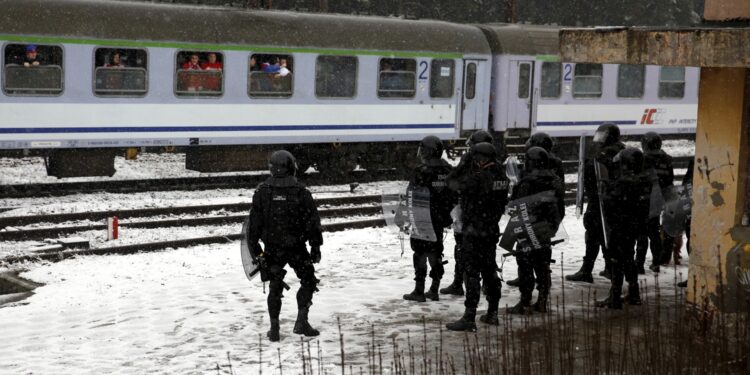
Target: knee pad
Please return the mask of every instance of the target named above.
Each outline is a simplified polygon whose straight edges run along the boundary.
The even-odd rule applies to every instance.
[[[435,279],[441,279],[444,274],[444,268],[441,263],[437,268],[435,268],[431,269],[429,274],[430,278]]]

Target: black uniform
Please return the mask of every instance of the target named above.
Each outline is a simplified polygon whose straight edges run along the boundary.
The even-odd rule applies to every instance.
[[[638,237],[636,251],[636,263],[640,274],[643,270],[646,256],[646,252],[650,244],[652,259],[651,269],[657,271],[665,256],[671,255],[671,248],[665,248],[662,240],[660,218],[657,216],[648,219],[646,231]],[[672,157],[660,150],[650,150],[644,152],[644,172],[653,180],[658,178],[658,184],[662,191],[673,185],[674,175],[672,163]]]
[[[509,182],[501,165],[496,159],[496,154],[492,145],[488,143],[480,143],[472,147],[469,161],[452,172],[448,179],[449,187],[460,192],[460,201],[462,212],[462,244],[466,291],[465,314],[459,321],[446,325],[450,330],[476,330],[474,321],[481,291],[480,276],[484,281],[488,303],[487,316],[496,318],[501,292],[499,278],[497,277],[496,248],[500,233],[498,224],[507,203]],[[484,159],[479,158],[480,152]]]
[[[443,248],[443,230],[452,224],[450,213],[456,203],[456,194],[447,188],[446,180],[453,167],[442,159],[434,158],[422,162],[415,170],[408,188],[417,187],[425,187],[429,189],[430,195],[430,215],[433,228],[438,241],[433,242],[411,237],[410,242],[413,252],[413,263],[415,270],[415,278],[416,284],[415,291],[410,295],[403,298],[424,301],[425,279],[427,275],[427,261],[430,265],[432,282],[427,298],[438,300],[438,289],[444,270],[442,262]]]
[[[290,265],[300,280],[300,287],[296,296],[299,313],[294,333],[312,333],[307,321],[307,312],[312,303],[312,298],[319,280],[315,278],[313,261],[304,244],[308,241],[311,247],[318,248],[323,243],[321,225],[317,209],[310,192],[292,176],[272,177],[259,185],[254,195],[248,230],[248,243],[251,249],[261,239],[264,244],[263,256],[266,260],[270,282],[270,288],[267,300],[272,329],[275,329],[278,336],[278,321],[282,303],[283,281],[286,272],[284,268],[286,264]]]
[[[516,258],[518,266],[519,287],[521,294],[521,302],[510,311],[518,313],[527,313],[526,308],[530,305],[536,277],[536,283],[539,294],[537,301],[534,305],[534,309],[541,312],[546,311],[547,301],[551,284],[551,272],[550,268],[551,256],[551,246],[548,241],[552,238],[543,239],[543,245],[541,249],[535,249],[531,251],[517,253]],[[559,226],[565,214],[564,198],[565,190],[563,182],[550,169],[538,169],[526,173],[514,188],[511,200],[519,199],[548,191],[554,191],[556,202],[542,202],[532,208],[530,214],[540,220],[549,224],[555,232]]]
[[[605,245],[600,206],[598,189],[594,163],[596,161],[606,168],[610,176],[617,174],[617,169],[613,161],[614,156],[625,148],[624,144],[618,141],[614,141],[596,147],[594,156],[586,161],[584,165],[584,194],[587,200],[587,206],[583,217],[584,225],[586,230],[585,234],[586,252],[581,269],[577,274],[566,276],[568,280],[593,282],[591,275],[600,247],[605,253],[605,262],[609,257],[606,256],[607,249]],[[612,216],[613,212],[607,212],[608,216]],[[584,278],[575,278],[580,275]]]
[[[650,197],[652,184],[648,175],[639,169],[626,168],[623,161],[619,177],[607,183],[606,196],[604,197],[605,209],[618,214],[609,216],[608,222],[611,227],[610,250],[605,254],[610,260],[612,276],[610,293],[607,299],[598,304],[602,307],[622,308],[621,293],[624,279],[629,283],[628,300],[629,304],[640,304],[638,284],[638,274],[634,259],[634,248],[638,233],[642,233],[646,229],[649,213]],[[620,155],[624,153],[640,154],[640,150],[630,148],[623,151]],[[643,159],[641,155],[640,159],[634,159],[642,165]]]

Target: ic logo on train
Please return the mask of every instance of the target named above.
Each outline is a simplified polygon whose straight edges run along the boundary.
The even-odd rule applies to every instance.
[[[657,125],[663,122],[662,118],[666,110],[659,108],[646,108],[641,118],[640,125]]]

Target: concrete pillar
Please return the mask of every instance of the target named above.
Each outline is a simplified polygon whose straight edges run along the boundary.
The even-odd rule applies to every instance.
[[[740,227],[746,204],[750,140],[747,135],[750,130],[750,68],[702,68],[699,95],[698,122],[696,131],[695,168],[693,178],[693,201],[691,246],[688,293],[688,301],[702,306],[705,302],[721,309],[732,311],[747,309],[744,295],[750,286],[742,284],[750,272],[750,246],[743,245],[750,242],[750,236],[744,237],[749,231]]]

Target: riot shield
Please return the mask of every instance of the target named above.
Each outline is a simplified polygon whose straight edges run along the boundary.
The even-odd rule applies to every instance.
[[[692,188],[690,184],[681,186],[673,186],[665,190],[665,201],[664,210],[662,214],[662,225],[664,232],[673,237],[680,235],[685,228],[691,214],[692,200],[691,202]]]
[[[600,213],[601,219],[603,236],[606,249],[609,248],[610,229],[606,219],[607,215],[606,214],[604,200],[607,194],[605,182],[609,180],[609,172],[606,166],[595,160],[594,163],[594,167],[597,184],[597,189],[599,200]]]
[[[554,191],[550,190],[511,201],[506,206],[506,212],[509,218],[500,241],[500,246],[507,251],[513,251],[514,245],[518,242],[518,250],[523,252],[537,250],[550,245],[558,229],[557,223],[561,222],[561,218],[541,216],[554,211],[557,216],[557,199]],[[546,204],[548,209],[543,208]]]
[[[259,264],[254,259],[253,252],[250,251],[247,239],[247,234],[249,223],[249,214],[243,224],[242,230],[241,247],[241,256],[244,272],[248,280],[252,281],[260,272]]]
[[[387,225],[394,227],[413,238],[433,242],[437,242],[437,236],[433,227],[430,212],[430,190],[426,187],[418,187],[410,185],[404,193],[397,193],[383,194],[383,212]]]
[[[521,174],[518,161],[515,156],[509,156],[504,162],[506,169],[506,175],[511,183],[513,185],[517,185],[521,177]]]
[[[406,200],[405,187],[401,188],[396,188],[382,193],[382,198],[381,205],[385,222],[386,222],[387,228],[393,229],[400,232],[404,232],[405,218],[409,215],[406,211]]]
[[[585,135],[581,135],[579,142],[579,149],[578,172],[578,177],[576,191],[576,217],[577,219],[581,217],[583,212],[584,194],[584,176],[585,166],[586,146],[586,142]]]
[[[657,178],[657,180],[652,183],[652,187],[650,196],[649,213],[649,219],[659,217],[664,209],[665,203],[662,191]]]

